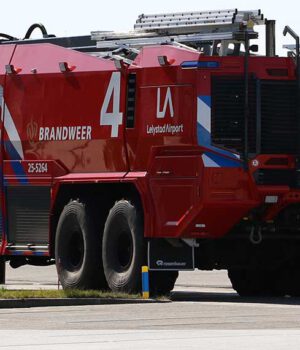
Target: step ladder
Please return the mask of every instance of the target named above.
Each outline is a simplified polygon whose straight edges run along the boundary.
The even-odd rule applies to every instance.
[[[122,47],[140,49],[145,46],[169,44],[174,45],[186,45],[191,48],[194,49],[207,51],[207,45],[213,46],[214,43],[224,41],[243,41],[247,32],[249,40],[258,38],[258,33],[254,31],[254,25],[261,25],[265,24],[264,17],[260,10],[246,11],[239,11],[236,9],[229,9],[227,10],[205,11],[176,13],[140,15],[135,23],[133,31],[126,33],[95,31],[91,33],[92,40],[97,42],[96,46],[101,51],[108,51],[112,52]]]

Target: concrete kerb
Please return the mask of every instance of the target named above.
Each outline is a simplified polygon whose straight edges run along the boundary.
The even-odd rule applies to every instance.
[[[103,305],[126,304],[140,304],[159,303],[172,302],[168,300],[142,299],[133,299],[111,298],[27,298],[25,299],[0,299],[0,309],[11,308],[30,308],[34,307],[69,306],[73,306],[96,305]]]

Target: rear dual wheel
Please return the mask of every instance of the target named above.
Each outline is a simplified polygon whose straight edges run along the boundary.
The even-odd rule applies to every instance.
[[[142,215],[138,206],[126,200],[121,200],[115,203],[109,213],[105,223],[102,242],[102,229],[89,202],[74,200],[66,205],[60,216],[57,228],[55,247],[56,265],[59,279],[64,289],[106,289],[108,285],[111,290],[116,292],[135,293],[140,293],[142,288],[141,275],[141,267],[146,264],[146,246],[143,233],[143,224]],[[178,271],[172,272],[157,271],[159,272],[150,272],[150,287],[152,294],[158,295],[169,293],[173,288],[178,275]]]

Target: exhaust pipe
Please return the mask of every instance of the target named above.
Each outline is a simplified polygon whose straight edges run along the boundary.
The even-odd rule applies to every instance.
[[[295,39],[296,43],[296,69],[297,89],[297,113],[298,119],[297,117],[298,123],[298,134],[300,134],[300,50],[299,37],[289,26],[285,26],[283,33],[284,37],[288,34],[289,34]],[[298,158],[300,155],[300,137],[298,137],[298,154]]]

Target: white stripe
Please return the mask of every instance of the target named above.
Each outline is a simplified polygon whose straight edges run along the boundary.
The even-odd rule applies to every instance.
[[[208,155],[203,154],[202,157],[203,162],[205,167],[220,167],[217,163],[207,156]]]
[[[24,155],[22,147],[22,145],[19,134],[17,130],[11,115],[8,108],[6,104],[5,103],[4,114],[4,126],[8,135],[8,137],[10,141],[19,155],[21,159],[24,159]]]
[[[197,120],[201,125],[203,127],[210,133],[211,133],[211,108],[203,101],[198,96],[197,111]]]

